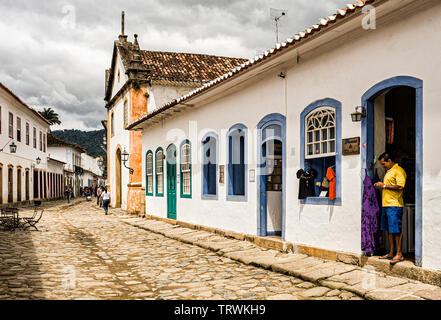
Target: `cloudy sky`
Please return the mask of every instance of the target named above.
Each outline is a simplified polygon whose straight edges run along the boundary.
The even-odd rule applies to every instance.
[[[38,110],[50,106],[58,113],[63,124],[59,126],[54,126],[53,130],[74,128],[86,130],[102,129],[100,120],[107,118],[104,106],[104,70],[110,67],[113,44],[121,30],[121,10],[126,12],[126,32],[131,42],[135,33],[139,34],[139,42],[142,49],[201,53],[250,58],[274,46],[276,39],[274,22],[271,18],[270,8],[287,10],[287,15],[281,18],[279,40],[285,39],[317,22],[320,18],[335,13],[336,8],[342,8],[350,0],[176,0],[74,0],[70,1],[48,0],[0,0],[0,80],[25,102]]]

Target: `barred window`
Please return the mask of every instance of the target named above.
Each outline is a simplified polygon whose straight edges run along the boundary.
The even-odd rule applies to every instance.
[[[155,160],[156,168],[156,194],[159,195],[163,195],[163,153],[162,149],[156,152],[156,162]]]
[[[181,146],[181,181],[182,185],[181,190],[181,195],[183,195],[187,196],[191,195],[191,148],[190,143],[186,142]]]
[[[152,193],[153,195],[153,155],[150,151],[147,155],[146,160],[146,165],[147,183],[147,194],[151,195]]]
[[[306,117],[306,126],[305,157],[307,159],[326,157],[336,155],[336,145],[335,112],[334,108],[322,107],[314,111]]]

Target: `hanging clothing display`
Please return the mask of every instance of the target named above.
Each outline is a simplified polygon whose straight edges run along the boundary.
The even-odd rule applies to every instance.
[[[381,238],[380,231],[380,218],[381,208],[379,205],[378,199],[377,192],[374,187],[373,181],[366,172],[365,178],[363,182],[363,195],[362,210],[361,225],[362,229],[361,236],[361,247],[362,251],[367,252],[373,252],[376,250],[380,249]]]
[[[394,120],[392,119],[386,119],[386,143],[389,144],[393,144],[394,142]]]
[[[313,169],[307,170],[309,171],[303,171],[305,170],[301,169],[297,172],[297,177],[300,181],[299,182],[299,194],[298,199],[302,200],[307,198],[308,197],[316,197],[314,181],[317,176],[317,171]]]
[[[335,200],[336,198],[336,175],[334,171],[330,166],[327,171],[326,178],[328,179],[329,183],[329,200]]]

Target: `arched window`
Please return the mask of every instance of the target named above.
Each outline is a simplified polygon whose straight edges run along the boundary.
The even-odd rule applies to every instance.
[[[192,168],[191,163],[191,144],[189,140],[186,140],[181,143],[180,152],[180,158],[181,164],[180,168],[181,186],[181,198],[191,198],[192,190],[191,172]]]
[[[239,124],[232,127],[227,134],[228,166],[227,164],[228,176],[228,195],[227,200],[246,200],[246,185],[247,167],[246,163],[247,139],[247,128],[243,125]]]
[[[156,196],[163,196],[164,194],[163,180],[164,178],[163,171],[164,173],[163,166],[164,154],[162,148],[158,148],[156,151],[155,156],[155,162],[156,182]]]
[[[321,158],[329,156],[335,156],[336,152],[336,140],[335,129],[336,125],[335,118],[335,109],[328,107],[322,107],[310,112],[306,119],[306,142],[305,149],[306,159]]]
[[[217,145],[218,137],[216,133],[208,133],[202,140],[202,198],[207,199],[213,198],[217,198],[217,183],[218,161],[218,154]]]
[[[301,114],[301,139],[302,143],[301,154],[301,169],[308,172],[307,177],[313,176],[314,181],[314,194],[310,189],[307,193],[307,198],[301,201],[307,204],[322,204],[341,205],[341,118],[341,103],[333,99],[326,99],[317,101],[308,106]],[[335,182],[335,193],[330,194],[333,189],[329,186]],[[331,176],[331,180],[327,179]]]
[[[153,196],[153,153],[150,149],[146,154],[146,195],[149,196]]]

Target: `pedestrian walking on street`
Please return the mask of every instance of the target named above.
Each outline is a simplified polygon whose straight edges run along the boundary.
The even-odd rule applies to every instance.
[[[105,187],[104,189],[101,196],[102,196],[103,202],[103,206],[106,216],[108,213],[108,207],[110,203],[110,194]]]
[[[102,186],[98,187],[97,194],[97,206],[98,206],[100,202],[100,198],[102,193],[102,187],[100,187]]]
[[[72,190],[70,186],[68,186],[68,188],[66,190],[66,194],[68,202],[69,203],[70,203],[72,194]]]
[[[373,186],[377,189],[382,190],[382,204],[383,210],[381,218],[381,231],[388,231],[390,247],[390,252],[386,255],[379,258],[391,260],[389,264],[393,265],[404,260],[402,252],[402,222],[404,202],[403,195],[403,191],[405,186],[407,175],[403,168],[398,165],[395,161],[394,156],[388,153],[384,153],[378,157],[381,164],[387,171],[384,177],[384,182],[378,182]],[[396,256],[395,253],[395,246],[396,248]]]

